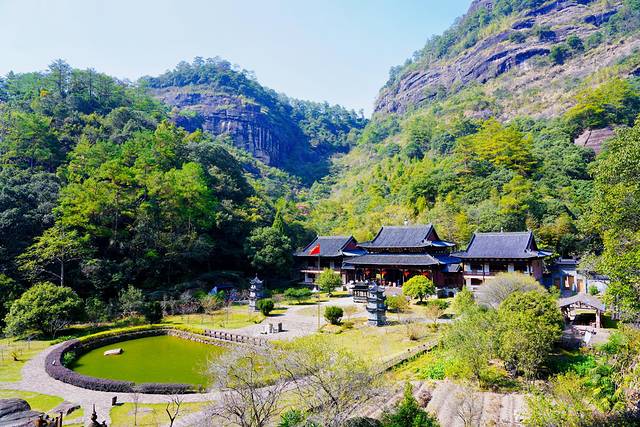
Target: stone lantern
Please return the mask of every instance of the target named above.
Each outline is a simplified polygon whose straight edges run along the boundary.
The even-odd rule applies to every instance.
[[[263,281],[259,279],[256,274],[255,278],[250,281],[249,296],[249,310],[253,312],[259,311],[256,305],[257,301],[263,297]]]
[[[366,311],[368,311],[368,324],[374,326],[384,326],[386,323],[386,308],[384,290],[386,289],[375,282],[373,282],[368,291]]]

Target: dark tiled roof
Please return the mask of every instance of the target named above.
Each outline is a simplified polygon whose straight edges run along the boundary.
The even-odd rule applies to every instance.
[[[301,251],[296,253],[295,256],[302,257],[314,256],[331,257],[338,257],[343,255],[342,251],[353,238],[352,236],[318,236]],[[310,253],[318,244],[320,249],[319,253],[311,255]]]
[[[538,250],[531,230],[526,232],[507,232],[485,233],[474,233],[474,234],[466,250],[451,254],[457,257],[464,259],[474,258],[524,259],[540,258],[549,255],[549,253]]]
[[[344,266],[365,265],[392,266],[411,266],[415,267],[436,265],[440,264],[439,261],[432,256],[427,254],[366,254],[361,256],[352,258],[344,261]]]
[[[558,301],[558,306],[563,307],[578,303],[582,303],[583,304],[594,308],[600,311],[605,311],[606,307],[604,303],[594,296],[582,293],[579,293],[573,296],[565,298],[560,298]]]
[[[447,242],[442,242],[437,235],[432,224],[425,225],[403,226],[383,226],[373,240],[369,242],[364,242],[358,245],[364,248],[413,248],[433,246],[452,246]]]

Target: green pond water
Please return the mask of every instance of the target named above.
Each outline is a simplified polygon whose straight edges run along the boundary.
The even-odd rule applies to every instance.
[[[69,367],[79,373],[94,377],[143,383],[151,382],[160,383],[182,383],[198,385],[207,385],[207,379],[205,374],[207,363],[213,361],[220,356],[226,349],[213,345],[204,344],[167,335],[161,335],[124,341],[97,348],[81,356]],[[103,355],[105,351],[122,347],[123,353],[119,355],[107,356]]]

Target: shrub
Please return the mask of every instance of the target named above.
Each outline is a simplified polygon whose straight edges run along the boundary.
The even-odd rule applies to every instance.
[[[304,413],[302,411],[295,409],[289,409],[281,414],[279,423],[276,425],[279,427],[295,427],[302,426],[305,419]]]
[[[273,309],[275,308],[275,304],[273,300],[268,298],[264,298],[266,299],[261,299],[257,301],[256,306],[264,316],[268,316]]]
[[[342,308],[335,306],[329,306],[325,308],[324,316],[327,321],[331,324],[336,325],[340,324],[341,319],[344,313]]]
[[[571,35],[567,37],[566,42],[569,47],[573,50],[575,51],[579,51],[579,52],[584,50],[584,45],[582,41],[579,36],[573,35]]]
[[[446,310],[449,306],[450,305],[449,301],[448,301],[444,299],[431,299],[426,302],[427,306],[433,305],[436,306],[442,310]]]
[[[525,34],[522,32],[514,32],[509,35],[509,40],[513,42],[514,43],[523,43],[526,39],[527,38]]]
[[[285,290],[284,295],[288,300],[295,300],[298,304],[310,298],[312,294],[308,288],[289,288]]]
[[[342,285],[342,281],[339,274],[330,269],[326,268],[318,277],[315,282],[318,285],[319,289],[330,294],[338,287]]]
[[[549,54],[549,58],[556,64],[561,65],[568,59],[570,55],[570,51],[567,46],[563,44],[559,44],[552,47]]]
[[[62,362],[63,366],[67,367],[76,359],[76,355],[75,352],[71,351],[70,351],[63,354]]]
[[[545,290],[536,279],[531,276],[522,273],[514,272],[498,273],[494,279],[484,284],[477,290],[476,294],[479,305],[493,308],[497,308],[503,300],[515,292],[524,292],[534,290],[545,292]]]
[[[404,311],[408,309],[409,304],[406,297],[402,293],[397,295],[391,295],[386,298],[385,302],[388,309],[399,313]]]
[[[143,311],[144,311],[144,316],[147,323],[152,324],[160,323],[163,318],[163,313],[161,305],[158,301],[156,301],[145,304]]]
[[[432,427],[439,426],[437,419],[422,409],[413,395],[413,389],[410,383],[407,383],[405,387],[404,396],[402,400],[391,411],[387,411],[383,414],[381,422],[384,427],[403,427],[407,426],[416,427]]]
[[[597,286],[595,285],[590,285],[588,289],[589,293],[589,294],[594,296],[599,294],[600,292]]]
[[[122,317],[130,317],[141,313],[144,307],[144,296],[141,290],[130,285],[125,289],[121,290],[118,297],[118,303]]]
[[[464,313],[475,306],[473,294],[466,286],[461,291],[457,293],[453,300],[451,307],[454,313],[460,315]]]
[[[443,359],[438,359],[421,369],[419,373],[419,377],[423,379],[443,380],[445,377],[445,363]]]

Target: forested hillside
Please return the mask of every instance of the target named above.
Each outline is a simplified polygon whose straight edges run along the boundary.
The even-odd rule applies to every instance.
[[[339,106],[292,99],[260,85],[253,74],[219,58],[196,58],[192,63],[182,62],[175,68],[157,77],[142,78],[142,84],[150,89],[150,93],[172,107],[171,116],[178,125],[190,131],[202,129],[214,135],[227,135],[235,145],[251,153],[266,164],[280,167],[301,178],[304,182],[310,183],[328,173],[329,158],[334,154],[348,151],[354,144],[367,121],[362,115]]]
[[[277,200],[291,199],[300,186],[300,182],[283,172],[265,165],[226,141],[199,130],[191,133],[169,122],[168,108],[148,94],[143,87],[122,82],[93,70],[77,70],[62,61],[56,61],[44,72],[8,75],[0,80],[0,162],[0,318],[4,317],[5,303],[17,298],[32,283],[50,281],[71,286],[82,296],[94,295],[109,300],[130,283],[149,291],[178,290],[216,279],[210,272],[225,270],[220,280],[235,281],[258,268],[249,262],[256,253],[246,242],[254,233],[253,242],[261,243],[265,239],[284,239],[278,247],[286,262],[291,243],[270,226],[274,220]]]

